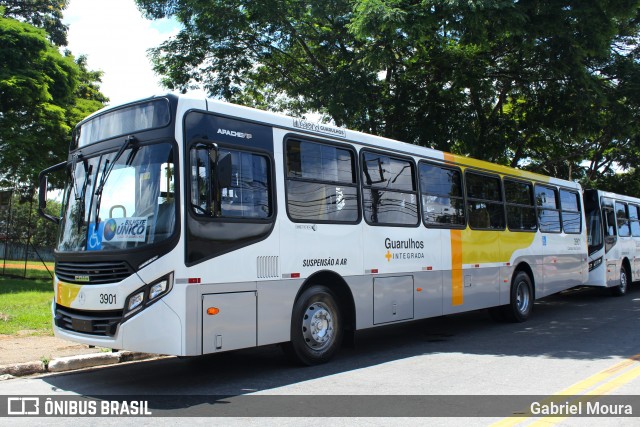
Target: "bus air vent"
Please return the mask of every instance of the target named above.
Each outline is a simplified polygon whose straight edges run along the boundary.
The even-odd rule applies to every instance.
[[[134,273],[133,269],[125,262],[93,262],[89,263],[73,262],[57,262],[55,268],[55,272],[59,280],[69,283],[74,283],[88,285],[94,284],[117,283],[128,277]]]
[[[257,256],[257,278],[279,278],[278,267],[278,256]]]

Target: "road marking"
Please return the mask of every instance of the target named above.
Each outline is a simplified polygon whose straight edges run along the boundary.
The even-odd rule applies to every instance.
[[[576,396],[584,392],[583,396],[572,401],[572,403],[583,402],[594,399],[592,397],[607,394],[620,387],[632,381],[640,376],[640,354],[636,354],[569,387],[561,391],[554,394],[547,399],[541,402],[541,404],[550,403],[553,397],[565,395]],[[534,414],[530,416],[508,417],[491,425],[491,427],[509,427],[517,425],[526,420],[537,418]],[[537,426],[546,426],[553,425],[569,417],[565,416],[563,417],[543,417],[528,425],[528,427]],[[529,407],[521,412],[529,413]],[[592,388],[599,384],[596,388]]]

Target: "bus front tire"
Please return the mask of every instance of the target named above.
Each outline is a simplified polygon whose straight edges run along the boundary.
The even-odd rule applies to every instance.
[[[295,302],[292,314],[291,331],[291,341],[285,345],[285,352],[294,360],[308,366],[324,363],[330,360],[339,349],[343,334],[342,327],[342,317],[334,296],[328,288],[318,285],[314,285],[304,291]]]
[[[627,271],[626,267],[622,266],[620,272],[620,285],[610,288],[613,296],[623,296],[627,293],[629,284],[629,275]]]

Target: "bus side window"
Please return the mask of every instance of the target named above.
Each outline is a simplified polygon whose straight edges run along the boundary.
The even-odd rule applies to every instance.
[[[630,225],[632,236],[636,237],[640,237],[640,219],[638,210],[638,206],[634,205],[629,205],[629,211]]]
[[[467,213],[469,222],[469,226],[473,229],[488,230],[505,230],[505,214],[501,186],[501,179],[497,176],[492,176],[469,171],[465,173],[466,181],[467,203]]]
[[[530,182],[525,182],[508,179],[504,179],[504,184],[507,213],[507,224],[510,231],[524,231],[535,232],[537,228],[536,213],[533,194],[533,186]]]
[[[272,213],[270,190],[270,165],[269,160],[266,156],[250,152],[226,149],[220,149],[217,155],[219,159],[216,167],[215,157],[211,158],[211,147],[197,146],[191,151],[191,188],[191,206],[194,214],[199,216],[223,218],[264,219],[271,217]]]
[[[430,227],[464,228],[465,222],[464,201],[462,184],[461,171],[457,169],[424,162],[419,163],[420,190],[422,197],[423,218],[424,224]]]
[[[613,210],[607,209],[604,211],[605,215],[605,234],[607,237],[610,236],[616,236],[616,228],[615,224],[616,224],[615,214]]]
[[[297,222],[356,223],[360,221],[359,210],[359,198],[355,168],[355,153],[350,147],[290,139],[286,143],[286,163],[285,167],[287,211],[290,218]]]
[[[617,222],[617,227],[619,236],[623,237],[627,237],[631,235],[629,220],[627,212],[627,205],[624,203],[617,202],[615,203]]]
[[[535,185],[535,194],[538,216],[539,227],[542,232],[560,233],[561,231],[560,211],[558,208],[558,191],[556,188],[539,185]]]
[[[562,227],[565,233],[570,234],[579,234],[582,230],[581,220],[582,220],[580,199],[577,192],[568,190],[561,189],[560,192],[561,212],[562,220]]]
[[[419,222],[417,193],[416,189],[414,164],[408,159],[403,159],[386,155],[381,153],[365,151],[362,156],[362,171],[364,211],[365,220],[371,225],[388,225],[417,226]]]

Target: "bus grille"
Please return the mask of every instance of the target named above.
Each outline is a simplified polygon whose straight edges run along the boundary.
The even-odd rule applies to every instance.
[[[55,314],[55,325],[66,330],[99,336],[114,336],[118,325],[122,319],[122,310],[102,311],[84,311],[76,310],[56,305]]]
[[[133,269],[125,262],[100,262],[86,263],[58,262],[55,266],[55,272],[59,280],[69,283],[86,284],[101,284],[118,282],[133,274]]]

